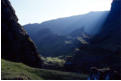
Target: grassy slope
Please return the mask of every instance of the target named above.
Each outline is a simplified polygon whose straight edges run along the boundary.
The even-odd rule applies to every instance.
[[[1,75],[2,79],[19,79],[17,80],[21,79],[28,80],[26,79],[33,80],[72,80],[70,79],[74,80],[81,79],[79,80],[83,79],[87,79],[87,75],[76,74],[74,73],[64,72],[52,70],[48,70],[42,69],[32,68],[21,63],[17,63],[8,61],[2,59],[1,61],[2,63],[2,69],[1,73],[2,71]]]

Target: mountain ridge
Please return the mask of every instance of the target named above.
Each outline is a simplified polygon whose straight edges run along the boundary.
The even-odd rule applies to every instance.
[[[94,28],[95,26],[96,28],[96,23],[93,23],[96,22],[99,20],[103,20],[99,22],[102,23],[103,23],[103,21],[106,17],[108,13],[108,11],[99,11],[97,12],[93,12],[82,15],[73,16],[69,17],[60,18],[56,19],[43,22],[39,24],[35,23],[37,24],[32,24],[24,25],[25,30],[28,30],[28,27],[32,29],[34,28],[32,27],[36,27],[39,31],[41,28],[46,28],[46,27],[50,29],[57,34],[62,35],[66,35],[70,33],[76,29],[80,28],[84,26],[86,30],[84,31],[89,32],[89,29],[88,31],[88,27],[90,29],[95,29],[92,27],[94,26],[90,26],[85,23],[89,22],[87,23],[91,25],[95,25]],[[90,32],[91,33],[95,34],[96,32],[96,31],[94,32]],[[91,20],[92,18],[93,16],[93,20]],[[98,24],[100,23],[97,23],[97,25]]]

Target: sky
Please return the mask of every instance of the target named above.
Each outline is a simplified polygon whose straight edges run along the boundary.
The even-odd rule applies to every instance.
[[[93,11],[109,11],[110,9],[112,0],[10,0],[10,1],[16,12],[16,16],[17,15],[19,19],[19,23],[23,25],[31,23],[39,23],[49,20],[59,18],[71,16],[75,15],[79,15],[87,13]]]

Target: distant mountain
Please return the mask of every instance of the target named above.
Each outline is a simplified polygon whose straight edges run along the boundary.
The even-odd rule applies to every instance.
[[[1,25],[1,30],[2,28],[1,32],[2,36],[1,34],[2,39],[1,46],[2,49],[0,50],[2,51],[1,56],[2,58],[8,60],[18,62],[22,62],[30,66],[37,67],[41,67],[41,60],[39,56],[38,57],[38,53],[34,44],[28,35],[23,29],[23,28],[18,22],[18,18],[17,18],[14,10],[9,1],[10,0],[1,0],[1,15],[2,13],[1,20],[2,20]]]
[[[72,63],[76,66],[74,67],[86,68],[84,69],[89,69],[89,67],[95,67],[93,66],[100,67],[109,67],[114,69],[120,71],[121,66],[120,65],[121,61],[120,57],[121,59],[121,35],[120,37],[121,33],[121,22],[120,24],[121,20],[120,18],[121,14],[121,0],[114,0],[112,4],[111,11],[110,11],[108,16],[104,24],[101,28],[100,32],[96,33],[98,34],[96,35],[90,39],[90,44],[86,45],[81,45],[79,46],[80,50],[80,51],[77,52],[73,57]]]
[[[50,57],[61,56],[72,55],[74,50],[75,50],[77,44],[80,43],[79,37],[83,38],[82,39],[82,44],[84,40],[85,41],[84,37],[82,36],[84,35],[86,36],[84,32],[85,31],[81,29],[77,29],[83,32],[83,35],[78,34],[77,36],[73,36],[77,34],[74,34],[73,32],[66,36],[60,35],[58,35],[54,33],[48,28],[42,28],[42,29],[38,31],[33,33],[34,32],[29,32],[30,36],[35,43],[37,47],[40,54],[44,56],[52,56]],[[79,33],[78,31],[77,33]],[[86,39],[88,39],[87,37]]]
[[[83,15],[79,15],[70,17],[61,18],[53,20],[48,21],[38,24],[28,24],[24,26],[25,30],[27,30],[29,34],[29,32],[34,32],[38,31],[42,28],[48,28],[53,32],[59,35],[66,35],[72,32],[73,31],[83,27],[85,27],[85,31],[90,34],[94,35],[100,28],[102,24],[106,18],[109,12],[107,11],[100,11],[96,12],[91,12]],[[96,31],[93,31],[94,30]]]
[[[65,36],[60,36],[55,34],[47,28],[44,28],[42,29],[35,34],[37,35],[31,36],[31,33],[30,35],[34,41],[36,45],[38,48],[38,50],[40,53],[41,54],[44,56],[61,56],[66,55],[72,52],[73,51],[70,51],[72,46],[67,45],[65,42],[67,39]]]
[[[93,12],[83,15],[68,17],[66,18],[62,18],[41,23],[42,24],[29,24],[24,26],[24,28],[28,33],[32,39],[35,43],[38,49],[39,53],[43,55],[44,56],[59,56],[72,55],[75,49],[77,49],[78,44],[88,44],[88,39],[98,32],[98,29],[99,31],[101,25],[104,21],[108,12],[106,11],[104,12]],[[94,29],[95,29],[95,31],[91,31]],[[100,24],[99,22],[100,20]]]

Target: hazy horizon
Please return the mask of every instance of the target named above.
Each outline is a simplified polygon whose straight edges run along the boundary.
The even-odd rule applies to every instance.
[[[13,0],[10,0],[11,3],[14,8],[19,19],[19,23],[23,25],[31,23],[39,23],[50,20],[60,18],[67,17],[71,16],[84,14],[94,11],[94,12],[97,11],[109,11],[110,9],[112,0],[90,0],[92,1],[88,0],[65,0],[67,1],[63,0],[50,0],[52,1],[48,0],[35,0],[37,1],[31,0],[20,0],[22,1],[15,0],[17,1]]]

